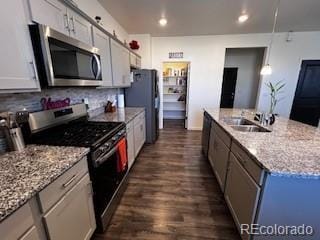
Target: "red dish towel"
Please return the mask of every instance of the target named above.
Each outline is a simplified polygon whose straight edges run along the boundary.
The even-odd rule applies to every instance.
[[[127,150],[126,139],[124,138],[117,143],[118,150],[117,155],[118,153],[117,171],[118,173],[123,172],[126,168],[128,160],[127,157]]]

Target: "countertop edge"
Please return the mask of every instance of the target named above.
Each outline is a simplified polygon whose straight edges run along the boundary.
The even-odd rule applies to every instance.
[[[91,149],[87,148],[83,152],[78,158],[77,160],[68,166],[51,179],[50,178],[50,182],[39,188],[34,190],[29,196],[20,202],[19,201],[19,206],[18,206],[14,209],[10,211],[5,215],[0,218],[0,224],[17,211],[23,206],[26,204],[35,196],[51,184],[66,172],[69,170],[79,162],[85,157],[87,156]]]
[[[226,134],[231,137],[232,141],[236,142],[250,157],[256,164],[265,170],[267,174],[271,176],[280,177],[292,178],[309,179],[316,180],[320,180],[320,174],[313,174],[301,172],[302,173],[275,171],[271,170],[267,167],[252,154],[246,147],[242,145],[240,141],[236,138],[228,131],[225,128],[220,122],[220,121],[210,114],[210,110],[208,110],[205,108],[203,108],[203,111],[207,113],[215,123],[221,127]]]

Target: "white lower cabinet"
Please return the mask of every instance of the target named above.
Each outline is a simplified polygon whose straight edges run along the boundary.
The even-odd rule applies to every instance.
[[[87,159],[83,158],[74,166],[49,185],[10,216],[0,223],[0,239],[9,240],[89,240],[96,228],[93,200],[93,193],[87,165]]]
[[[27,203],[19,209],[6,219],[0,224],[0,239],[11,240],[40,240],[36,227],[34,225],[34,221],[31,208],[29,204],[30,203]]]
[[[146,139],[146,129],[145,116],[145,112],[144,112],[140,114],[134,119],[134,129],[135,155],[137,156],[139,153]]]
[[[145,113],[143,110],[143,112],[139,114],[127,124],[126,128],[127,134],[127,148],[128,160],[129,168],[131,168],[134,162],[145,142],[146,138],[146,128],[145,117]]]
[[[90,239],[96,227],[95,221],[93,204],[92,199],[92,189],[90,179],[88,173],[67,193],[61,199],[58,203],[50,209],[48,213],[45,214],[44,219],[48,234],[51,240],[85,240]]]
[[[129,168],[131,168],[133,164],[135,159],[134,137],[134,133],[133,126],[134,128],[133,121],[132,121],[128,123],[126,128],[127,134],[127,146],[128,162]]]

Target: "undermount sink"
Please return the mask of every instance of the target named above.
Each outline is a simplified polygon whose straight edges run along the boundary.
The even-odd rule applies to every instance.
[[[238,131],[245,132],[271,132],[271,131],[262,127],[255,125],[231,125],[232,128]]]
[[[226,124],[231,125],[254,125],[254,123],[244,118],[240,117],[231,117],[229,118],[225,118],[224,121]]]
[[[245,132],[271,132],[271,131],[258,125],[257,125],[253,122],[242,117],[231,117],[229,118],[225,118],[224,121],[225,123],[234,129],[238,131]]]

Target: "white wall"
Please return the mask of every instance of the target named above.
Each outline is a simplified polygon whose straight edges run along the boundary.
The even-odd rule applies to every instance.
[[[234,49],[227,49],[226,54],[225,63],[225,67],[234,67],[238,68],[238,71],[236,84],[234,102],[234,108],[256,108],[257,96],[260,80],[260,71],[263,63],[264,57],[264,48],[236,48]]]
[[[119,40],[124,41],[125,39],[128,43],[129,37],[129,35],[125,29],[118,23],[100,3],[96,0],[73,0],[78,6],[78,7],[93,19],[95,19],[95,16],[100,16],[102,19],[103,26],[106,30],[112,34],[114,29]]]
[[[137,50],[134,51],[141,56],[142,60],[142,68],[144,68],[148,69],[152,68],[151,57],[152,53],[151,49],[151,45],[152,39],[150,34],[131,34],[133,35],[129,35],[130,42],[132,41],[130,40],[135,40],[139,42],[140,48]]]
[[[183,61],[191,61],[190,82],[189,107],[189,123],[190,129],[202,129],[202,109],[205,107],[219,107],[226,48],[261,47],[267,47],[270,40],[270,34],[245,34],[243,35],[228,35],[206,36],[174,37],[158,37],[152,38],[152,67],[159,70],[160,79],[162,79],[162,61],[169,61],[167,52],[180,51],[184,52],[184,57]],[[273,74],[262,78],[260,89],[258,96],[258,109],[263,110],[268,110],[269,99],[268,90],[263,83],[270,80],[275,81],[283,80],[287,84],[285,88],[285,99],[280,103],[276,111],[283,116],[289,116],[297,82],[300,67],[302,59],[320,59],[320,32],[305,32],[301,33],[294,33],[292,42],[286,42],[286,33],[280,33],[276,34],[273,47],[271,51],[270,62],[273,68]],[[162,81],[160,81],[160,90],[162,90]],[[163,116],[160,112],[160,118]]]

